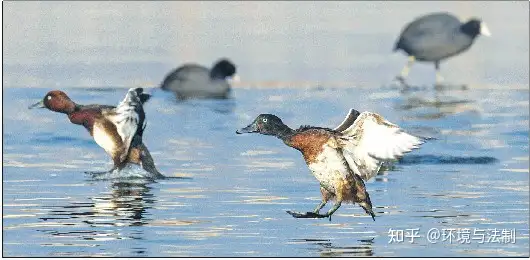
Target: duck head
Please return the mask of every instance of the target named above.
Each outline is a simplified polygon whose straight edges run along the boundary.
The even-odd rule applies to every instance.
[[[283,138],[293,131],[288,126],[284,124],[280,118],[274,115],[270,114],[260,114],[251,124],[243,128],[236,131],[237,134],[250,133],[259,133],[265,135],[271,135]]]
[[[63,92],[59,90],[54,90],[47,93],[42,100],[28,107],[29,109],[38,108],[46,108],[53,111],[67,114],[73,112],[75,108],[75,103]]]

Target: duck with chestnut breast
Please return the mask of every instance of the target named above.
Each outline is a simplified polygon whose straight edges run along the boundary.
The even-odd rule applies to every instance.
[[[352,108],[347,116],[339,126],[333,129],[320,127],[302,126],[295,130],[285,125],[279,117],[271,114],[261,114],[248,126],[236,131],[237,134],[248,133],[257,133],[274,136],[280,139],[287,145],[300,151],[312,173],[319,182],[322,200],[313,212],[302,213],[286,211],[296,218],[329,218],[340,207],[343,202],[358,203],[375,221],[375,216],[369,194],[366,190],[364,182],[375,176],[379,170],[383,162],[396,159],[406,153],[419,147],[424,141],[403,131],[396,125],[389,122],[376,113],[368,112],[360,113]],[[335,202],[332,208],[325,214],[320,214],[320,210],[331,200]]]
[[[143,104],[150,98],[149,94],[143,93],[143,88],[130,88],[125,97],[116,107],[107,105],[81,105],[74,102],[62,91],[58,90],[54,90],[47,93],[41,101],[29,107],[30,109],[38,107],[45,108],[57,112],[67,114],[71,123],[84,126],[89,132],[99,146],[103,148],[113,161],[113,169],[121,169],[129,162],[135,163],[141,165],[147,171],[156,175],[162,175],[156,170],[152,159],[147,149],[143,144],[142,137],[144,129],[145,113],[143,109]]]

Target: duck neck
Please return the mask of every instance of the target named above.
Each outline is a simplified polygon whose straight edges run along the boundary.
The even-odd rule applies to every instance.
[[[72,100],[71,102],[67,104],[63,110],[63,111],[60,112],[70,115],[68,114],[70,114],[74,112],[79,109],[79,105],[75,103]]]
[[[69,102],[64,102],[61,107],[57,108],[55,107],[49,108],[50,110],[61,113],[69,115],[74,112],[78,109],[78,105],[76,104],[72,101],[67,101]]]
[[[283,127],[279,128],[274,135],[278,138],[285,142],[288,142],[294,133],[294,130],[287,126],[288,125],[283,125]]]
[[[76,111],[77,110],[79,110],[80,106],[77,104],[73,102],[72,103],[72,104],[66,108],[66,114],[70,114]]]

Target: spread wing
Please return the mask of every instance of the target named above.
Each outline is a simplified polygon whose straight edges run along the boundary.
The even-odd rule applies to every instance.
[[[348,114],[341,124],[334,129],[332,130],[339,132],[341,132],[345,130],[351,126],[353,124],[360,114],[360,112],[354,109],[350,109]]]
[[[114,109],[110,110],[107,115],[110,120],[116,127],[118,133],[122,140],[124,147],[123,153],[125,153],[121,155],[122,161],[126,158],[129,152],[129,148],[133,139],[136,134],[140,124],[143,124],[141,116],[138,110],[142,108],[141,98],[138,94],[135,89],[130,89],[123,101]]]
[[[419,148],[423,141],[419,138],[406,133],[396,125],[387,121],[381,116],[375,113],[367,112],[360,113],[356,118],[349,126],[344,125],[352,121],[347,119],[355,115],[356,110],[351,110],[346,119],[339,127],[333,129],[343,134],[339,139],[339,144],[343,150],[343,154],[350,166],[357,175],[361,176],[364,180],[368,180],[376,175],[384,161],[397,159],[413,149]]]

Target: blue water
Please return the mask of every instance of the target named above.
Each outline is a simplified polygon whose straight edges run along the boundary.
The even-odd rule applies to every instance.
[[[3,24],[3,256],[163,256],[300,256],[529,256],[529,90],[528,83],[529,29],[528,2],[407,2],[403,1],[229,2],[187,2],[183,1],[139,2],[10,2],[4,3]],[[259,113],[275,113],[293,128],[303,124],[332,127],[341,122],[350,108],[376,112],[414,134],[435,138],[386,169],[366,185],[377,214],[375,222],[356,205],[343,205],[331,219],[294,219],[284,211],[311,211],[320,201],[319,185],[307,168],[300,153],[270,136],[234,134],[236,129],[248,125]],[[92,179],[85,171],[102,171],[111,168],[110,160],[83,127],[70,124],[64,115],[45,110],[28,110],[27,106],[38,101],[51,89],[62,89],[76,102],[116,105],[122,100],[128,87],[145,86],[155,96],[145,105],[148,126],[143,138],[161,172],[168,176],[187,177],[148,182],[124,182]],[[478,17],[487,23],[493,37],[479,37],[468,51],[441,63],[441,73],[453,87],[434,92],[434,65],[415,63],[408,77],[412,90],[405,93],[388,84],[407,61],[402,53],[392,53],[392,47],[404,25],[419,15],[437,11],[449,11],[461,18]],[[228,57],[235,63],[242,82],[234,85],[234,99],[222,101],[203,100],[178,103],[168,94],[148,87],[157,86],[167,73],[186,61],[208,66],[221,57]],[[516,243],[485,242],[427,241],[427,231],[449,229],[469,230],[474,238],[481,230],[515,232]],[[390,243],[392,233],[416,229],[421,237]],[[457,89],[458,84],[467,84],[468,90]]]
[[[145,106],[148,124],[143,138],[160,171],[167,176],[190,177],[186,179],[168,179],[155,182],[95,180],[83,172],[110,169],[110,160],[84,128],[69,123],[65,115],[42,109],[27,110],[27,106],[40,100],[49,88],[3,88],[3,256],[157,256],[164,257],[189,256],[529,256],[529,153],[529,90],[497,89],[451,89],[436,91],[429,87],[415,89],[403,93],[391,86],[372,86],[368,88],[322,86],[311,88],[290,87],[257,89],[244,86],[234,89],[234,99],[221,101],[203,100],[178,103],[167,93],[152,89],[153,97]],[[292,128],[302,124],[333,127],[342,121],[349,108],[377,112],[411,133],[435,138],[384,171],[366,184],[377,214],[375,222],[356,205],[344,204],[331,219],[293,219],[285,210],[310,211],[320,202],[319,184],[309,172],[300,153],[273,137],[258,135],[236,135],[235,130],[248,124],[260,113],[274,113]],[[469,244],[445,241],[429,242],[425,236],[431,228],[440,230],[448,228],[478,230],[515,230],[516,243],[481,243],[473,239]],[[125,88],[61,88],[77,103],[117,104],[127,92]],[[390,243],[389,229],[397,230],[418,229],[419,238]]]

